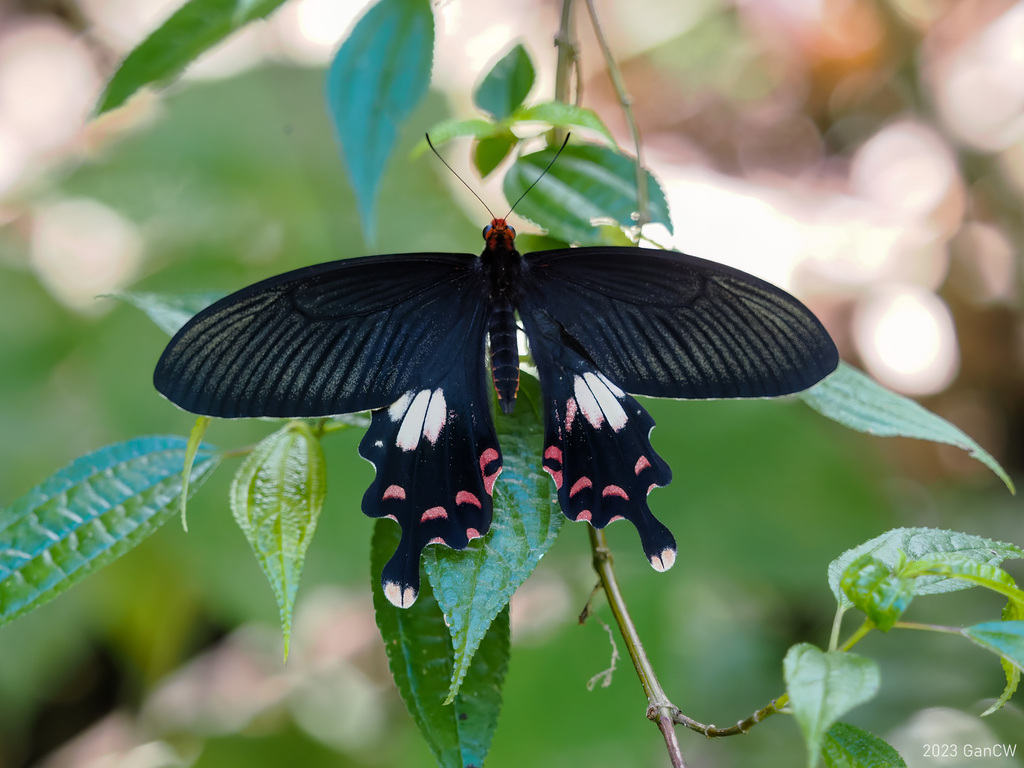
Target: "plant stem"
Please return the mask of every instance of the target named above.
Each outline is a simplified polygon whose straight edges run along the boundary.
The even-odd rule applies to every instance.
[[[647,717],[656,723],[663,734],[672,764],[676,768],[685,768],[685,764],[673,726],[679,711],[668,699],[643,648],[640,638],[629,614],[613,569],[611,554],[603,531],[588,527],[593,554],[593,567],[597,573],[616,622],[630,655],[648,700]]]
[[[844,644],[838,648],[838,652],[845,652],[849,650],[875,627],[874,623],[867,618],[862,624]]]
[[[650,221],[648,200],[647,177],[643,162],[640,136],[633,109],[633,101],[626,88],[625,82],[604,35],[592,0],[585,0],[595,35],[602,52],[609,75],[618,98],[635,148],[636,159],[635,164],[637,192],[637,208],[635,225],[638,231]]]
[[[708,738],[722,737],[745,734],[754,726],[768,717],[783,710],[788,703],[788,694],[784,694],[758,710],[748,717],[735,725],[725,728],[719,728],[713,725],[705,725],[680,713],[676,715],[675,722],[701,733]]]
[[[894,628],[920,630],[937,632],[958,635],[964,634],[961,629],[957,627],[922,623],[897,621],[893,626]]]
[[[578,80],[577,47],[573,36],[572,15],[573,0],[563,0],[559,31],[555,39],[557,54],[555,90],[555,100],[566,104],[570,103],[570,92],[572,79],[571,72],[575,69]],[[560,129],[556,133],[556,143],[564,142],[564,131]]]

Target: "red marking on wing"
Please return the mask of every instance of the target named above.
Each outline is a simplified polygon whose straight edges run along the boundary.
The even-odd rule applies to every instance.
[[[561,489],[563,481],[563,475],[561,470],[554,470],[546,465],[542,467],[552,478],[556,486],[556,491]]]
[[[613,485],[608,485],[603,489],[602,494],[603,497],[615,496],[620,497],[628,501],[629,497],[626,491],[619,486]]]
[[[592,518],[592,514],[590,510],[584,510],[579,513],[575,519],[577,521],[582,521],[591,522]]]
[[[543,455],[543,459],[551,459],[561,463],[563,459],[562,451],[558,446],[552,445],[547,447]]]
[[[382,497],[383,500],[391,499],[406,500],[406,493],[403,487],[392,484],[385,491]]]
[[[617,521],[625,519],[622,515],[616,515],[609,518],[608,524],[609,522],[609,524]]]
[[[456,504],[470,504],[479,508],[483,508],[479,499],[475,494],[468,491],[459,491],[456,496],[455,500]]]
[[[582,477],[571,487],[569,494],[570,498],[584,489],[592,487],[592,483],[588,477]]]
[[[427,545],[434,544],[445,544],[444,538],[439,536],[433,538],[427,542]]]
[[[650,463],[646,456],[641,455],[638,459],[635,465],[634,470],[635,475],[639,476],[640,473],[645,469],[651,467]]]
[[[437,519],[447,519],[448,517],[447,511],[441,505],[425,510],[421,517],[421,522],[425,522]]]
[[[468,528],[466,532],[467,539],[471,539],[480,538],[481,536],[480,532],[474,528]]]
[[[566,402],[566,408],[565,429],[567,433],[571,432],[572,426],[577,414],[577,409],[578,407],[575,398],[569,397]]]

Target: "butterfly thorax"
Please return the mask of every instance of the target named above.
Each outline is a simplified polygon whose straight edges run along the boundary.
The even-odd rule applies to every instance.
[[[495,218],[483,233],[486,243],[481,260],[488,287],[489,319],[488,330],[492,377],[502,411],[507,414],[512,412],[519,384],[519,357],[515,313],[521,281],[523,259],[514,246],[515,230],[502,219]]]

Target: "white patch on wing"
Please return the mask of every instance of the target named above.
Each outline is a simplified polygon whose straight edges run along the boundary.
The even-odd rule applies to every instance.
[[[399,448],[409,451],[414,450],[417,446],[420,438],[423,433],[424,421],[431,396],[430,390],[421,390],[415,397],[405,413],[396,440],[396,444]]]
[[[447,420],[447,414],[446,403],[443,391],[439,388],[432,393],[430,399],[429,406],[426,412],[423,428],[423,436],[427,438],[431,444],[435,444]]]
[[[604,415],[597,400],[584,380],[582,376],[574,376],[574,389],[576,402],[585,419],[596,429],[600,427],[604,420]]]
[[[576,376],[574,381],[576,398],[587,421],[595,428],[599,428],[605,418],[609,424],[616,433],[628,423],[628,417],[618,399],[624,393],[604,376],[587,371],[582,377]]]
[[[417,598],[417,593],[413,588],[408,586],[403,589],[398,583],[390,581],[384,584],[383,590],[386,597],[392,604],[399,608],[409,608]]]
[[[393,422],[398,422],[405,414],[411,401],[413,393],[411,391],[403,394],[401,398],[391,405],[388,410],[389,416]]]

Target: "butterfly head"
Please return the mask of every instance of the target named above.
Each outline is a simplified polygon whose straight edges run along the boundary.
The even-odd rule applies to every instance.
[[[501,218],[494,218],[483,230],[483,236],[486,242],[487,250],[492,251],[505,250],[510,251],[514,249],[515,230],[511,225],[507,224],[505,219]]]

